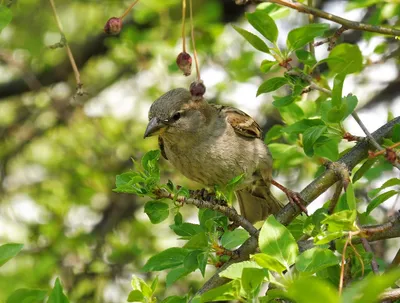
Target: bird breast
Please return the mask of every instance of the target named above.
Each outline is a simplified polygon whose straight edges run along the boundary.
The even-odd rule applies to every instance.
[[[180,138],[180,140],[172,140],[164,139],[165,149],[167,157],[173,165],[184,175],[188,178],[198,182],[207,186],[219,185],[221,186],[225,185],[236,176],[244,174],[245,178],[244,186],[250,183],[254,180],[256,172],[259,179],[261,177],[257,172],[261,169],[271,169],[271,160],[267,149],[262,140],[255,138],[247,138],[239,135],[234,132],[233,128],[228,125],[222,132],[217,133],[213,131],[199,138],[195,136],[190,138]]]

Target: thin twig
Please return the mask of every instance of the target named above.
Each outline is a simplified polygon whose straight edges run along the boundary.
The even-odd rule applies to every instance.
[[[308,6],[299,2],[290,1],[286,0],[252,0],[256,3],[261,3],[268,2],[287,7],[294,9],[301,13],[314,15],[314,16],[329,20],[342,25],[349,29],[352,29],[378,33],[386,35],[396,36],[400,36],[400,30],[393,28],[375,25],[372,25],[359,22],[352,21],[332,14],[318,9],[313,7]]]
[[[315,57],[315,51],[314,42],[314,38],[309,44],[309,50],[313,57]],[[320,77],[319,65],[314,68],[313,74],[318,80]],[[315,22],[315,18],[314,15],[310,14],[309,13],[308,18],[309,24],[313,24]],[[313,7],[314,3],[313,2],[315,1],[311,0],[308,0],[308,6]]]
[[[69,45],[68,41],[65,38],[66,44],[66,48],[67,52],[72,68],[73,69],[77,85],[78,90],[80,90],[81,89],[83,84],[81,83],[80,74],[78,69],[76,63]],[[50,3],[52,8],[55,19],[61,35],[62,37],[66,37],[65,36],[63,29],[62,24],[57,13],[55,5],[54,0],[49,0]]]
[[[372,270],[376,276],[377,275],[379,274],[379,267],[376,260],[374,253],[370,244],[367,239],[363,238],[361,238],[361,242],[366,252],[368,252],[372,254],[371,265]]]
[[[182,33],[182,45],[183,51],[185,54],[186,50],[186,44],[185,29],[186,11],[186,0],[182,0]]]
[[[131,10],[137,3],[140,0],[135,0],[126,10],[120,17],[121,20],[126,17]]]
[[[191,32],[191,37],[193,49],[193,53],[195,62],[197,76],[197,80],[200,81],[201,81],[198,59],[195,43],[194,30],[193,17],[192,0],[190,0],[190,14]]]
[[[388,270],[394,269],[395,268],[399,266],[400,264],[400,249],[399,249],[396,254],[389,267],[388,266]]]
[[[334,212],[334,210],[338,202],[341,192],[342,192],[343,184],[342,180],[339,180],[336,184],[335,192],[334,193],[330,201],[329,207],[328,210],[328,214],[333,214]]]
[[[229,218],[233,222],[242,227],[249,232],[250,235],[258,236],[259,232],[249,221],[242,216],[238,214],[236,210],[233,208],[216,203],[211,202],[195,198],[188,198],[181,196],[176,197],[174,194],[170,193],[163,189],[158,189],[153,193],[159,198],[165,198],[176,201],[180,203],[186,204],[190,204],[194,205],[199,208],[206,208],[215,210],[223,214]]]

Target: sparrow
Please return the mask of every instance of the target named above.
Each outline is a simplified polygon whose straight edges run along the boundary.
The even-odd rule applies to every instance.
[[[272,155],[261,138],[261,129],[254,119],[245,113],[233,107],[217,105],[209,103],[204,99],[194,100],[189,91],[183,88],[178,88],[169,91],[156,100],[150,108],[148,117],[149,121],[143,138],[158,135],[158,143],[162,156],[170,162],[181,173],[188,178],[209,187],[217,186],[223,187],[236,176],[243,175],[243,180],[235,189],[235,194],[239,203],[241,215],[252,223],[265,219],[268,215],[277,213],[284,205],[272,195],[270,189],[272,174]]]

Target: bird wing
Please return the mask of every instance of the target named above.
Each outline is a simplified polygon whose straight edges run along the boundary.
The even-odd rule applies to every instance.
[[[225,106],[215,105],[219,110],[226,118],[226,120],[233,128],[235,132],[239,135],[250,138],[261,138],[262,131],[260,127],[254,119],[242,111],[233,107]]]
[[[168,159],[165,152],[164,143],[163,138],[160,136],[158,136],[158,142],[159,148],[161,152],[161,154],[167,161]]]

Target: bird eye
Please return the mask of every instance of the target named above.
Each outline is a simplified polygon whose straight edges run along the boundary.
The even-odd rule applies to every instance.
[[[175,122],[176,121],[180,119],[181,115],[181,114],[182,113],[178,112],[176,113],[172,116],[172,118]]]

